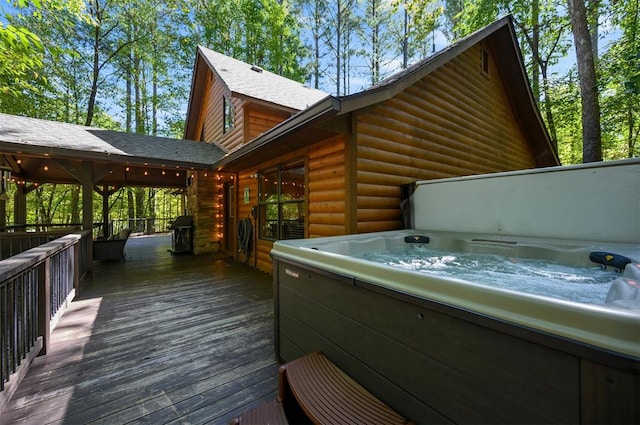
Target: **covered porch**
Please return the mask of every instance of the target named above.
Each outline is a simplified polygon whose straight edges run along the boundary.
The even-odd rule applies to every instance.
[[[144,423],[213,423],[226,424],[237,414],[276,397],[278,364],[273,347],[273,301],[271,276],[228,259],[221,255],[170,255],[171,239],[166,235],[131,237],[126,247],[127,263],[94,263],[93,277],[83,282],[79,296],[72,302],[52,333],[48,354],[37,358],[0,418],[0,423],[25,424]]]

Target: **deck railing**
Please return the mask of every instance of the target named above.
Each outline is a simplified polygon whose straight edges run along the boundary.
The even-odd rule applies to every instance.
[[[27,250],[41,245],[74,232],[74,230],[67,229],[65,229],[41,232],[19,232],[15,231],[9,232],[0,232],[0,260],[5,259],[23,252]]]
[[[171,231],[171,225],[176,217],[148,217],[146,218],[122,219],[111,219],[108,223],[110,235],[117,234],[122,230],[126,228],[130,229],[135,233],[153,234],[156,233],[165,233]],[[34,235],[51,234],[58,235],[66,234],[77,231],[82,228],[82,223],[51,224],[33,223],[10,225],[5,227],[6,233],[1,233],[4,235]],[[104,235],[103,226],[103,222],[95,222],[93,225],[94,238]],[[32,245],[37,246],[38,244]]]
[[[109,220],[110,234],[116,234],[125,228],[129,228],[135,233],[143,233],[147,234],[160,233],[165,233],[171,231],[171,225],[175,218],[154,217],[156,218],[117,219]]]
[[[91,232],[85,232],[66,235],[0,261],[0,413],[17,388],[31,361],[37,354],[46,354],[49,342],[49,335],[67,305],[77,294],[80,281],[89,268],[91,240]]]

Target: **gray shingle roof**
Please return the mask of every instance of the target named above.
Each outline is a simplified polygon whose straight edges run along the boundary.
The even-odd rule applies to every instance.
[[[207,62],[210,68],[215,71],[231,91],[242,95],[280,105],[297,110],[304,110],[329,95],[319,90],[311,88],[300,83],[256,67],[214,51],[202,46],[198,46],[199,51]]]
[[[5,114],[0,113],[0,143],[16,144],[16,147],[21,146],[26,150],[46,149],[68,151],[69,157],[83,158],[89,154],[94,157],[104,155],[105,159],[111,156],[115,156],[133,159],[155,161],[162,160],[174,163],[178,162],[205,165],[211,165],[226,154],[219,146],[214,144],[178,139],[141,135],[38,119]]]

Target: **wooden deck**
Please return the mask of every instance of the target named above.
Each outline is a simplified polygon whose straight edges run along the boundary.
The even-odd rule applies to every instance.
[[[50,353],[37,359],[6,410],[0,418],[0,424],[119,424],[134,423],[159,424],[227,424],[236,414],[276,397],[277,390],[277,364],[273,344],[273,305],[271,276],[238,263],[210,255],[171,255],[168,251],[172,242],[168,236],[131,237],[126,247],[127,263],[94,263],[94,276],[84,284],[79,298],[74,301],[53,332]]]

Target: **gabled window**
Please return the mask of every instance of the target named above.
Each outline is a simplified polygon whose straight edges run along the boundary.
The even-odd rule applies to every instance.
[[[233,129],[235,125],[235,117],[234,106],[230,99],[226,96],[223,96],[223,133],[227,133]]]
[[[283,164],[259,173],[259,238],[271,240],[288,239],[296,239],[305,238],[304,226],[306,213],[305,208],[305,168],[303,162],[296,162]]]
[[[484,46],[483,46],[481,50],[481,66],[482,74],[486,77],[488,77],[490,73],[490,55],[488,51],[489,50],[486,50]]]

